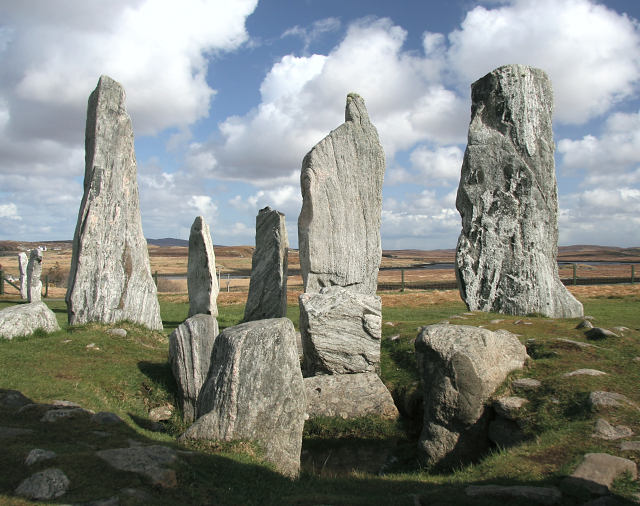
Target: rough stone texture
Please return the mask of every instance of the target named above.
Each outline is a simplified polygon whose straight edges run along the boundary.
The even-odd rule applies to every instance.
[[[551,83],[543,71],[522,65],[507,65],[497,69],[472,84],[472,115],[456,204],[462,218],[462,230],[456,250],[456,274],[462,298],[470,309],[520,315],[536,312],[551,317],[578,317],[583,315],[583,307],[560,282],[557,266],[557,190],[554,162],[554,144],[551,124],[553,103]]]
[[[0,389],[0,407],[3,411],[14,412],[27,405],[33,404],[33,401],[25,396],[19,391],[15,390]]]
[[[554,487],[511,486],[485,485],[472,485],[465,489],[466,495],[472,497],[492,497],[508,499],[517,499],[524,500],[530,503],[550,505],[559,503],[562,498],[561,491]]]
[[[87,417],[96,413],[89,410],[82,408],[73,407],[71,408],[59,408],[53,409],[46,411],[40,421],[45,422],[53,423],[60,420],[74,418],[83,417]]]
[[[603,453],[587,453],[583,461],[573,473],[565,481],[568,485],[584,488],[595,494],[603,495],[609,492],[609,488],[615,479],[625,472],[629,472],[634,480],[637,478],[637,469],[636,465],[633,461]]]
[[[40,248],[31,249],[27,266],[27,300],[30,302],[39,302],[42,297],[42,285],[41,278],[43,254]]]
[[[603,391],[594,391],[589,394],[589,401],[590,407],[594,410],[606,409],[614,407],[628,406],[639,409],[635,403],[625,396],[619,393]]]
[[[518,424],[514,421],[502,417],[498,417],[489,423],[488,432],[488,436],[491,441],[500,447],[506,448],[517,445],[525,440],[526,436]]]
[[[97,456],[116,469],[123,471],[133,472],[148,477],[154,485],[166,488],[172,488],[177,486],[177,481],[175,471],[166,467],[177,460],[177,456],[175,450],[161,445],[153,445],[151,446],[133,446],[129,448],[120,448],[104,450],[96,452]]]
[[[594,327],[584,333],[589,339],[598,340],[609,338],[615,338],[619,337],[619,335],[607,329],[602,328],[598,327]]]
[[[74,237],[71,266],[66,297],[69,323],[80,324],[93,321],[111,323],[128,320],[159,331],[162,327],[155,283],[152,279],[146,241],[142,230],[137,183],[137,173],[132,125],[125,105],[125,93],[121,85],[107,76],[102,76],[96,88],[89,98],[85,136],[85,167],[84,190]]]
[[[620,449],[623,451],[629,451],[640,452],[640,441],[625,441],[620,443]]]
[[[305,376],[320,374],[334,374],[368,372],[377,372],[379,368],[381,335],[381,299],[377,296],[358,293],[342,287],[333,286],[320,289],[320,293],[305,293],[299,296],[300,314],[300,325],[304,355],[303,366]]]
[[[620,425],[614,426],[606,420],[600,417],[596,422],[593,437],[608,440],[616,440],[632,436],[634,433],[629,427]]]
[[[30,466],[36,463],[54,458],[57,456],[55,452],[37,448],[31,450],[28,454],[25,459],[25,465]]]
[[[579,369],[562,375],[564,376],[562,377],[569,377],[582,375],[593,376],[598,376],[607,375],[607,373],[605,372],[593,369]]]
[[[98,412],[91,417],[91,420],[96,423],[103,425],[111,425],[116,424],[123,423],[123,421],[117,414],[110,412]]]
[[[189,316],[200,314],[207,314],[215,317],[218,315],[217,298],[219,291],[218,280],[216,276],[215,256],[209,227],[203,216],[197,216],[194,221],[190,231],[188,257],[188,273],[187,280],[190,306],[189,311]]]
[[[420,376],[424,391],[424,422],[419,444],[427,465],[449,466],[475,459],[489,447],[487,434],[490,409],[485,409],[485,402],[511,371],[522,368],[527,357],[525,348],[514,335],[505,330],[491,331],[477,327],[437,324],[423,327],[415,342]]]
[[[15,491],[16,495],[25,497],[36,500],[50,500],[64,495],[70,484],[69,480],[62,470],[55,468],[50,468],[34,474],[20,483]]]
[[[376,291],[378,270],[381,259],[381,245],[380,232],[382,201],[382,189],[385,167],[385,156],[375,127],[371,124],[363,99],[355,94],[349,94],[346,101],[345,122],[312,148],[302,161],[301,184],[303,200],[302,208],[298,221],[300,263],[305,292],[317,292],[323,287],[335,285],[346,287],[357,292],[374,295]]]
[[[28,298],[27,281],[27,271],[28,259],[26,253],[22,252],[18,254],[19,281],[20,285],[20,294],[22,299],[25,300]]]
[[[396,418],[399,414],[392,397],[386,387],[375,373],[361,373],[355,374],[322,375],[304,378],[307,403],[307,412],[310,417],[317,416],[339,416],[343,418],[351,418],[372,415],[377,415],[386,418]]]
[[[173,413],[171,406],[163,405],[165,406],[159,406],[154,408],[149,411],[149,419],[153,422],[165,421],[170,419]]]
[[[250,285],[244,316],[245,321],[284,317],[286,316],[287,306],[288,245],[288,240],[284,214],[266,207],[259,211],[256,221],[255,249],[252,258],[252,265]]]
[[[274,464],[279,471],[288,476],[296,476],[299,472],[301,448],[306,404],[305,391],[295,345],[295,332],[292,322],[285,318],[249,322],[227,328],[217,337],[212,355],[210,372],[198,398],[198,419],[181,438],[225,440],[247,439],[258,442],[264,449],[266,459]]]
[[[519,412],[524,405],[529,402],[528,400],[517,396],[509,396],[505,397],[501,397],[493,401],[493,407],[498,415],[510,420],[517,420]]]
[[[178,389],[184,420],[188,422],[195,420],[197,398],[201,388],[207,378],[213,346],[219,331],[217,319],[213,316],[205,314],[198,314],[189,318],[175,329],[169,337],[169,360]]]
[[[590,320],[583,319],[576,327],[576,329],[591,329],[594,327]]]
[[[536,390],[541,387],[541,382],[533,378],[520,378],[512,381],[511,385],[513,389],[517,390],[528,391],[532,391]]]
[[[125,329],[119,328],[112,328],[114,329],[109,329],[105,332],[108,334],[116,337],[120,337],[123,338],[127,336],[127,332]]]
[[[48,333],[60,330],[55,314],[48,307],[45,303],[40,301],[26,304],[20,304],[8,307],[0,311],[0,336],[10,340],[15,337],[29,335],[33,333],[36,329],[41,329]]]

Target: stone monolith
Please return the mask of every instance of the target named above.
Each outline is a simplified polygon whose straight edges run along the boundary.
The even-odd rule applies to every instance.
[[[288,241],[284,214],[266,207],[260,210],[256,218],[256,244],[252,259],[252,266],[249,292],[243,320],[248,321],[272,318],[286,317],[287,307]]]
[[[29,302],[40,302],[42,295],[42,283],[41,279],[42,267],[43,253],[40,248],[35,248],[30,250],[29,259],[27,266],[27,298]]]
[[[462,229],[456,250],[456,273],[461,295],[469,309],[514,314],[540,313],[550,317],[577,317],[583,314],[582,305],[568,292],[559,279],[557,265],[558,211],[552,126],[553,100],[551,82],[543,71],[523,65],[508,65],[498,68],[472,84],[471,119],[456,203],[462,218]]]
[[[302,161],[301,182],[303,202],[298,224],[300,262],[305,292],[317,292],[323,287],[337,285],[365,294],[374,295],[377,287],[377,275],[381,257],[381,245],[380,232],[382,201],[382,187],[385,168],[385,156],[375,127],[370,121],[363,99],[355,94],[348,94],[346,103],[345,122],[312,148]]]
[[[198,314],[208,314],[214,316],[218,316],[217,299],[219,291],[218,280],[216,276],[215,256],[209,228],[203,216],[197,216],[194,221],[190,231],[188,257],[188,289],[190,306],[189,311],[189,317]]]
[[[25,300],[28,298],[27,281],[27,273],[28,259],[26,253],[22,252],[18,254],[19,279],[20,287],[20,292],[21,298]]]
[[[97,86],[89,98],[85,136],[85,168],[84,191],[74,237],[71,267],[66,297],[69,323],[78,324],[92,321],[110,323],[127,320],[158,330],[162,328],[156,289],[151,273],[146,240],[143,233],[140,212],[137,181],[137,172],[132,125],[125,104],[125,92],[121,85],[107,76],[101,76]]]

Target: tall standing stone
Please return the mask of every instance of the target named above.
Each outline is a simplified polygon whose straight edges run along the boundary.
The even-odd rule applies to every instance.
[[[39,248],[35,248],[30,251],[29,260],[27,266],[27,298],[29,302],[38,302],[41,300],[42,292],[42,285],[41,278],[43,254],[42,250]]]
[[[381,256],[380,230],[382,202],[382,187],[385,168],[385,156],[375,127],[370,121],[363,99],[355,94],[348,94],[346,103],[345,122],[333,131],[313,148],[305,157],[302,164],[301,181],[303,204],[298,223],[300,262],[305,292],[317,292],[323,287],[337,285],[365,294],[374,295],[377,287],[377,277]]]
[[[492,311],[513,314],[541,313],[551,317],[576,317],[583,314],[583,307],[567,290],[560,281],[557,266],[557,187],[555,174],[552,123],[553,100],[551,82],[543,71],[523,65],[507,65],[497,69],[472,84],[472,115],[456,204],[462,218],[462,229],[456,250],[456,273],[461,295],[470,310]]]
[[[202,215],[195,218],[190,231],[188,258],[188,289],[190,306],[189,311],[189,316],[200,314],[218,315],[217,298],[219,291],[218,281],[216,277],[215,257],[209,227]]]
[[[27,280],[27,271],[28,259],[26,253],[22,252],[18,254],[19,279],[20,287],[20,294],[22,299],[28,299]]]
[[[256,246],[252,258],[251,278],[247,303],[245,307],[244,320],[248,321],[273,318],[286,317],[287,307],[288,241],[284,214],[266,207],[259,211],[256,221]]]
[[[85,137],[85,169],[84,192],[74,237],[71,267],[66,298],[70,324],[78,324],[94,321],[107,323],[128,320],[159,330],[162,326],[156,289],[151,273],[147,247],[142,228],[137,183],[137,173],[132,125],[125,104],[125,92],[121,85],[107,76],[101,76],[97,86],[89,98]]]

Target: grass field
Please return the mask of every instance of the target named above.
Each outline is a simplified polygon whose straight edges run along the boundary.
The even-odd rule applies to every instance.
[[[560,338],[589,342],[576,326],[577,321],[535,317],[519,318],[487,313],[468,313],[458,297],[448,292],[383,293],[382,379],[407,415],[395,423],[369,418],[347,422],[333,419],[314,420],[306,423],[302,457],[303,471],[298,481],[285,480],[260,461],[260,450],[249,443],[194,443],[186,447],[176,445],[175,439],[185,428],[176,412],[159,433],[149,419],[151,408],[175,403],[176,388],[167,361],[167,334],[187,317],[187,303],[175,295],[160,296],[165,332],[153,332],[125,322],[126,338],[106,335],[107,327],[94,324],[68,328],[64,301],[48,301],[61,323],[62,331],[0,342],[0,388],[19,390],[39,403],[62,399],[75,401],[87,409],[116,412],[125,422],[106,443],[83,425],[51,430],[46,440],[15,439],[6,443],[0,457],[0,504],[24,504],[10,495],[28,469],[19,463],[33,446],[54,449],[73,486],[59,502],[74,503],[109,497],[124,487],[146,487],[154,504],[408,504],[495,504],[495,500],[466,498],[465,486],[484,483],[562,486],[562,478],[572,471],[586,452],[604,452],[640,461],[640,454],[620,451],[618,442],[591,438],[596,419],[603,415],[610,423],[626,425],[639,435],[640,421],[637,410],[629,407],[593,414],[585,401],[592,390],[616,391],[640,404],[640,289],[626,284],[577,294],[597,325],[605,327],[627,326],[621,337],[595,343],[598,347],[580,348],[555,339]],[[411,404],[419,387],[413,345],[419,326],[444,321],[493,329],[504,328],[518,334],[533,360],[511,377],[534,377],[543,382],[542,390],[525,395],[530,399],[524,413],[529,440],[510,449],[497,449],[480,461],[446,473],[432,473],[421,467],[415,451],[420,422],[419,407]],[[175,489],[155,489],[135,474],[113,471],[93,455],[96,449],[117,443],[126,447],[129,439],[159,443],[196,452],[183,455],[175,466],[179,487]],[[238,324],[243,314],[243,300],[220,297],[220,328]],[[637,483],[624,478],[615,483],[615,492],[628,499],[638,492]],[[593,368],[606,372],[608,376],[564,378],[561,374],[580,368]],[[297,327],[297,305],[290,304],[288,315]],[[565,504],[582,504],[586,498],[567,496]],[[0,298],[0,309],[17,302]],[[508,380],[497,393],[509,393]]]

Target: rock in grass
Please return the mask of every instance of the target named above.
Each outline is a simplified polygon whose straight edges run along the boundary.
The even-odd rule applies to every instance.
[[[456,274],[461,295],[469,309],[519,315],[538,313],[551,317],[578,317],[583,315],[583,305],[575,299],[560,281],[557,264],[557,187],[555,174],[552,123],[553,96],[551,82],[543,71],[523,65],[506,65],[495,70],[472,84],[472,115],[457,197],[456,206],[462,217],[462,229],[456,249]]]
[[[38,500],[52,500],[65,494],[70,484],[70,481],[62,470],[57,468],[50,468],[34,474],[22,481],[15,491],[15,494],[29,499]]]
[[[4,411],[14,412],[25,406],[33,403],[33,401],[25,396],[19,391],[15,390],[0,389],[0,409]]]
[[[571,475],[565,479],[565,483],[571,487],[585,488],[592,493],[601,495],[609,493],[609,488],[615,479],[627,471],[635,481],[637,477],[637,469],[636,465],[633,461],[603,453],[587,453],[582,462]]]
[[[385,157],[375,126],[371,123],[363,99],[355,94],[349,94],[346,101],[345,122],[312,148],[302,161],[301,184],[303,202],[298,221],[300,264],[305,292],[318,292],[321,288],[336,285],[364,294],[376,295],[377,275],[382,253],[380,233],[382,202],[382,187],[385,168]]]
[[[415,345],[419,367],[419,373],[424,391],[424,421],[419,443],[419,448],[427,465],[438,465],[445,467],[476,459],[489,448],[488,429],[490,410],[485,408],[485,403],[510,372],[522,368],[527,357],[526,350],[515,335],[503,330],[494,332],[476,327],[438,324],[423,327],[416,340]]]
[[[605,372],[593,369],[587,369],[580,369],[570,372],[563,374],[563,377],[570,377],[582,375],[591,376],[598,376],[607,375],[607,373]]]
[[[320,289],[320,293],[305,293],[299,296],[300,314],[300,325],[304,355],[303,366],[305,377],[317,374],[336,374],[370,372],[375,372],[379,370],[381,335],[381,300],[378,296],[361,294],[342,287],[333,286]]]
[[[615,440],[629,437],[634,434],[630,428],[622,425],[614,426],[606,420],[600,417],[596,422],[593,437],[608,440]]]
[[[189,240],[188,273],[187,280],[190,306],[189,311],[189,317],[199,314],[207,314],[215,317],[218,315],[217,298],[219,291],[218,280],[216,276],[215,255],[208,225],[203,216],[199,216],[194,219],[190,232]]]
[[[341,417],[347,419],[371,415],[375,415],[385,418],[396,418],[399,414],[391,395],[384,384],[375,373],[321,375],[304,378],[307,403],[307,412],[310,417],[318,416]]]
[[[498,415],[510,420],[518,420],[518,414],[522,408],[529,400],[515,396],[506,396],[495,399],[492,406]]]
[[[22,299],[25,300],[28,298],[27,281],[27,271],[28,259],[26,253],[20,252],[18,255],[19,279],[20,287],[20,294]]]
[[[295,330],[291,321],[285,318],[248,322],[224,329],[216,339],[212,354],[209,375],[200,393],[197,406],[198,420],[180,437],[185,439],[232,440],[248,440],[256,442],[264,448],[266,460],[274,464],[277,470],[286,476],[295,476],[299,473],[300,458],[306,403],[304,386],[295,344]]]
[[[531,378],[523,378],[512,381],[511,385],[513,389],[517,390],[526,391],[532,391],[536,390],[541,387],[541,381]]]
[[[614,407],[628,406],[637,409],[639,409],[636,403],[635,403],[625,396],[616,392],[598,391],[594,391],[589,394],[588,400],[591,408],[596,411],[602,409],[606,409]]]
[[[598,327],[593,327],[584,334],[590,339],[595,340],[599,340],[609,338],[615,338],[619,337],[619,335],[607,329],[602,328]]]
[[[167,467],[179,460],[174,449],[160,445],[152,445],[150,446],[134,446],[127,448],[120,448],[104,450],[96,452],[96,455],[117,470],[132,472],[143,475],[151,480],[152,484],[164,488],[175,488],[177,484],[176,472]]]
[[[498,499],[518,499],[526,501],[533,504],[542,504],[549,505],[558,504],[562,498],[561,492],[555,487],[510,486],[486,485],[470,485],[465,490],[466,495],[470,497],[494,497]]]
[[[51,459],[56,457],[57,455],[55,452],[38,448],[35,448],[30,451],[25,459],[25,465],[30,466],[36,463]]]
[[[287,310],[288,241],[284,214],[266,207],[259,211],[256,221],[255,249],[252,258],[251,278],[247,302],[245,308],[244,321],[250,321],[264,319],[285,317]]]
[[[629,451],[640,452],[640,441],[624,441],[620,443],[620,449],[623,451]]]
[[[584,319],[576,326],[576,329],[591,329],[594,327],[590,320]]]
[[[27,268],[27,298],[29,302],[37,302],[41,301],[42,293],[42,288],[41,275],[42,269],[43,253],[40,248],[34,248],[30,252]]]
[[[139,203],[133,132],[130,119],[125,107],[125,93],[121,85],[107,76],[102,76],[88,101],[85,141],[85,165],[84,192],[76,226],[66,300],[70,325],[91,322],[113,323],[128,320],[155,330],[162,330],[156,287],[151,274],[147,246],[142,227]]]
[[[16,337],[29,335],[40,329],[48,333],[60,330],[55,314],[50,310],[46,304],[40,301],[26,304],[20,304],[0,310],[0,337],[10,340]]]
[[[210,365],[211,355],[214,343],[219,332],[217,319],[213,315],[203,314],[198,314],[189,318],[175,329],[169,337],[169,360],[178,389],[178,395],[185,422],[195,421],[197,399],[201,388],[206,380]]]

